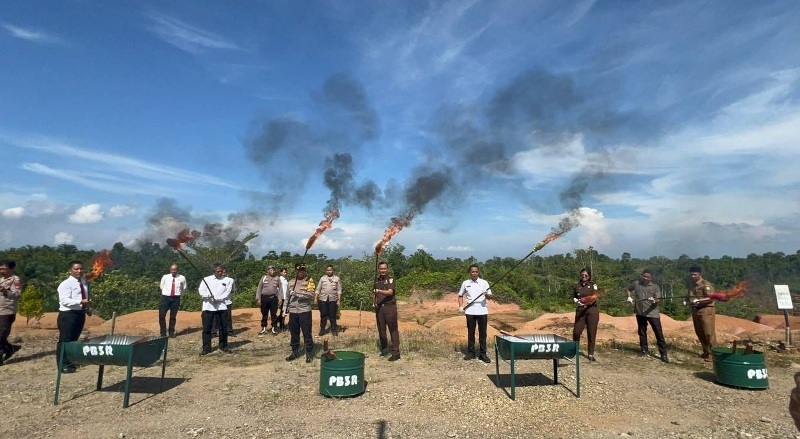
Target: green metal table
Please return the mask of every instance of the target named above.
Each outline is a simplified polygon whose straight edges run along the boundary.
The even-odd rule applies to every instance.
[[[161,381],[159,392],[163,390],[167,355],[168,337],[115,335],[107,335],[82,341],[66,342],[61,344],[61,348],[58,354],[58,369],[54,405],[58,404],[62,367],[65,361],[74,364],[93,364],[99,366],[96,390],[101,390],[105,365],[127,366],[127,370],[124,391],[123,408],[127,408],[129,404],[130,383],[132,376],[132,367],[149,367],[161,359],[162,365]]]
[[[554,383],[558,385],[558,359],[574,359],[576,367],[577,388],[575,395],[580,398],[580,356],[579,343],[560,336],[549,334],[536,334],[520,335],[502,334],[495,337],[496,386],[502,387],[500,379],[500,358],[510,363],[511,400],[515,400],[516,374],[516,360],[551,359],[553,363]]]

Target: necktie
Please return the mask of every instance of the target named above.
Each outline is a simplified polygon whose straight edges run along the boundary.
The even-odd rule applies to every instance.
[[[173,277],[172,281],[171,292],[170,296],[175,296],[175,278]]]
[[[81,292],[81,296],[82,300],[85,300],[87,298],[86,293],[82,280],[78,280]],[[85,310],[86,310],[86,303],[81,303],[82,309]]]

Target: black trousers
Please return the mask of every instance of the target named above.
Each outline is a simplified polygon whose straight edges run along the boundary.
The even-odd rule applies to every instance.
[[[389,345],[389,341],[387,337],[387,328],[391,339],[391,351],[393,355],[400,355],[399,344],[398,316],[397,309],[395,302],[382,305],[379,305],[376,311],[376,319],[381,352],[385,351]]]
[[[656,317],[649,317],[643,316],[636,314],[637,327],[637,331],[639,338],[640,347],[643,352],[648,352],[647,328],[648,322],[653,330],[654,335],[655,335],[660,355],[663,356],[667,355],[667,349],[660,318]]]
[[[295,354],[299,351],[300,343],[300,334],[302,330],[306,353],[306,355],[313,355],[314,345],[312,334],[312,314],[311,310],[306,312],[298,313],[289,313],[290,347]]]
[[[328,301],[318,301],[318,305],[320,316],[320,332],[323,332],[325,330],[328,320],[330,320],[331,326],[330,327],[331,331],[337,330],[337,324],[336,317],[338,309],[338,304],[336,300],[332,300]]]
[[[576,307],[574,326],[573,329],[573,341],[580,341],[581,335],[585,328],[587,335],[587,345],[588,355],[594,355],[596,343],[596,338],[599,321],[599,308],[596,304],[586,307]]]
[[[160,335],[163,336],[167,335],[166,315],[169,310],[169,334],[171,335],[175,333],[176,319],[180,303],[180,296],[170,296],[162,295],[162,299],[159,308],[159,319]]]
[[[207,353],[211,351],[211,332],[215,322],[222,328],[226,328],[228,316],[227,310],[220,310],[218,311],[203,311],[201,316],[202,322],[202,351]],[[227,348],[228,341],[227,340],[227,331],[221,330],[223,331],[218,331],[219,343],[219,348],[223,349]]]
[[[0,351],[10,354],[13,353],[11,346],[8,342],[8,340],[11,330],[11,328],[16,318],[16,314],[12,314],[8,315],[0,315]]]
[[[466,315],[466,320],[468,335],[468,353],[475,354],[475,330],[477,325],[479,337],[479,353],[482,355],[486,355],[487,351],[487,335],[488,315]]]
[[[212,332],[218,332],[221,327],[225,328],[225,332],[229,334],[233,334],[232,317],[232,304],[226,306],[228,307],[225,311],[226,317],[227,319],[225,325],[221,325],[221,320],[214,320],[212,328]]]
[[[61,350],[61,347],[64,342],[70,342],[78,340],[85,324],[86,316],[85,311],[81,310],[79,311],[72,310],[68,311],[60,311],[57,317],[57,326],[59,331],[59,335],[56,352],[56,361],[58,361],[58,356]],[[65,362],[61,367],[68,367],[74,365]]]
[[[260,295],[260,308],[262,317],[261,320],[261,327],[263,328],[267,327],[268,316],[271,320],[271,325],[273,328],[277,327],[277,320],[278,300],[277,295],[265,296],[267,295]]]

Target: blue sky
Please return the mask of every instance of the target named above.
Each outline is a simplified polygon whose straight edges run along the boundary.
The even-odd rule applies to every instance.
[[[438,257],[522,257],[565,216],[581,224],[542,250],[542,254],[564,253],[591,246],[608,256],[745,256],[750,253],[798,252],[800,101],[800,11],[796,2],[696,1],[656,2],[467,1],[171,2],[0,1],[0,149],[5,157],[0,200],[0,248],[67,243],[94,249],[152,241],[162,243],[183,227],[204,230],[210,240],[259,230],[251,249],[258,257],[270,250],[301,252],[328,207],[338,205],[342,215],[310,251],[334,256],[370,254],[394,215],[415,214],[411,225],[392,239],[412,252],[420,247]]]

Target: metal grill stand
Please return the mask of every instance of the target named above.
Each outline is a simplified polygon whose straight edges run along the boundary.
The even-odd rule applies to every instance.
[[[552,359],[553,365],[554,383],[558,385],[558,359],[574,359],[576,367],[576,377],[577,383],[576,396],[580,398],[580,356],[579,343],[553,334],[543,334],[515,335],[505,334],[496,336],[495,343],[496,385],[501,388],[499,359],[507,360],[510,364],[511,399],[515,400],[516,375],[515,360],[532,359]]]
[[[66,342],[61,344],[61,348],[58,354],[58,370],[55,394],[54,405],[58,405],[62,366],[66,360],[74,364],[94,364],[99,366],[96,390],[101,390],[105,365],[118,365],[127,367],[124,391],[123,408],[127,408],[129,404],[130,383],[132,376],[133,367],[149,367],[161,359],[162,365],[162,371],[159,392],[163,391],[168,345],[168,337],[113,335],[109,335],[89,339],[84,341]]]

